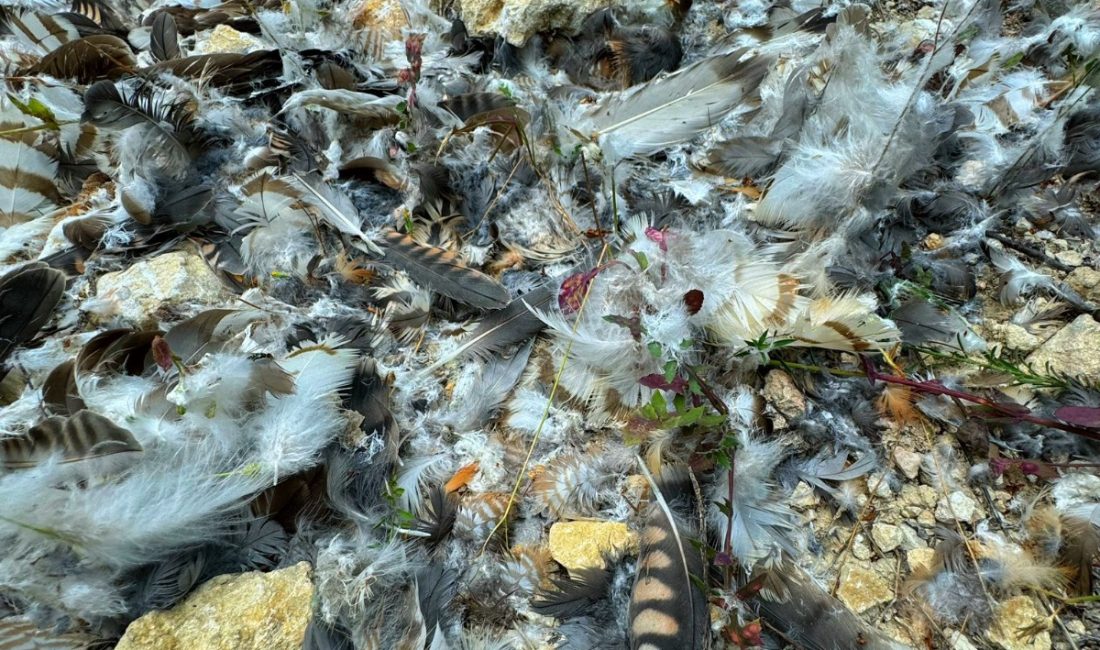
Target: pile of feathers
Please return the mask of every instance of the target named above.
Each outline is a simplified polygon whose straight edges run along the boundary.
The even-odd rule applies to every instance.
[[[1095,190],[1100,163],[1099,12],[1091,2],[939,0],[907,18],[858,2],[621,2],[518,43],[468,29],[453,1],[47,0],[2,6],[0,126],[0,556],[0,636],[20,647],[109,647],[143,613],[172,607],[212,576],[311,563],[316,595],[305,648],[421,649],[790,647],[837,650],[910,647],[845,607],[826,576],[804,561],[822,549],[788,499],[795,483],[809,484],[847,525],[861,516],[860,486],[872,473],[896,482],[881,435],[899,413],[943,429],[977,425],[945,397],[889,394],[872,379],[917,344],[979,354],[988,346],[973,328],[992,278],[1008,306],[1037,295],[1076,313],[1100,311],[1012,244],[1012,226],[1024,216],[1086,240],[1097,234],[1079,199]],[[1092,595],[1092,566],[1100,545],[1100,493],[1078,472],[1064,472],[1030,514],[1027,562],[986,530],[980,563],[958,531],[943,530],[933,563],[906,588],[917,619],[931,621],[927,647],[948,647],[944,627],[980,635],[998,601],[1030,589]],[[103,277],[179,251],[202,259],[224,286],[220,302],[180,301],[137,316],[96,284]],[[605,554],[603,565],[568,569],[549,554],[549,529],[564,521],[622,522],[637,534],[637,549]],[[1032,423],[979,421],[986,446],[1035,458],[1100,458],[1095,441]],[[777,420],[760,398],[764,374],[777,366],[802,379],[810,405],[804,415]],[[1096,390],[1074,383],[1074,405],[1100,407]],[[1029,301],[1018,313],[1025,325],[1047,318]],[[980,482],[985,461],[954,458]]]

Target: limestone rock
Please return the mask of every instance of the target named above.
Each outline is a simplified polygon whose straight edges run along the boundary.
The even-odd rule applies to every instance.
[[[1090,267],[1082,266],[1075,269],[1066,278],[1067,284],[1087,299],[1094,302],[1100,301],[1100,271]]]
[[[790,506],[798,510],[805,510],[816,507],[820,503],[820,499],[812,487],[805,482],[799,481],[792,492],[788,500]]]
[[[936,519],[941,522],[952,522],[956,520],[969,523],[973,523],[980,515],[977,502],[972,497],[961,491],[955,491],[937,503],[935,514]]]
[[[299,650],[302,646],[305,631],[311,617],[313,588],[310,579],[310,565],[304,562],[292,567],[269,573],[255,572],[215,577],[203,585],[184,601],[170,610],[150,612],[131,623],[117,646],[117,650]]]
[[[552,525],[549,534],[549,548],[552,558],[570,571],[590,567],[605,567],[604,554],[616,558],[629,553],[636,553],[638,549],[638,536],[623,523],[591,521],[577,521],[573,522],[559,522]]]
[[[912,480],[917,478],[922,464],[922,455],[912,451],[900,447],[895,449],[893,454],[899,470],[908,478]]]
[[[920,570],[926,570],[931,568],[935,552],[933,548],[917,548],[906,552],[906,560],[911,573]]]
[[[892,551],[900,546],[904,540],[902,532],[898,526],[882,523],[876,523],[872,526],[871,535],[879,550],[885,553]]]
[[[586,16],[599,9],[619,6],[640,13],[655,15],[667,11],[662,0],[461,0],[461,17],[472,34],[498,34],[514,45],[521,45],[535,33],[555,29],[560,29],[570,32],[576,31]]]
[[[864,568],[853,564],[848,564],[842,569],[839,587],[836,595],[846,605],[856,613],[862,613],[874,607],[891,601],[894,597],[891,585],[888,581],[875,573]]]
[[[362,0],[351,12],[354,26],[359,29],[368,29],[376,31],[381,37],[388,40],[401,39],[402,29],[408,25],[406,16],[399,0]]]
[[[1037,372],[1046,372],[1048,367],[1053,371],[1075,375],[1092,376],[1100,373],[1100,324],[1090,316],[1083,314],[1060,330],[1027,358],[1026,362],[1034,367]]]
[[[806,401],[804,396],[788,373],[777,369],[769,372],[765,378],[765,382],[762,394],[766,401],[781,414],[788,418],[804,415],[806,411]]]
[[[1044,630],[1033,636],[1022,633],[1027,629],[1044,620],[1045,616],[1029,596],[1018,596],[1007,600],[1000,605],[996,617],[987,632],[987,636],[996,646],[1005,650],[1049,650],[1052,646],[1051,637],[1048,631]]]
[[[155,312],[163,307],[191,303],[218,303],[223,293],[222,283],[201,257],[194,252],[176,251],[141,261],[122,271],[105,274],[98,280],[94,314],[106,321],[116,317],[136,325],[154,325],[157,319]]]
[[[209,36],[199,41],[196,48],[196,54],[227,53],[246,53],[265,48],[263,41],[249,34],[240,32],[224,24],[219,24],[211,31]]]

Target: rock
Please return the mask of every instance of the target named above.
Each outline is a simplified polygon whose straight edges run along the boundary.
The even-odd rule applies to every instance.
[[[900,546],[904,540],[902,532],[898,526],[882,523],[875,523],[872,527],[871,536],[879,550],[882,552],[889,552],[894,550]]]
[[[400,39],[402,35],[402,29],[408,26],[406,16],[399,0],[364,0],[350,11],[354,27],[358,29],[366,29],[374,31],[382,38],[386,40]]]
[[[209,36],[197,42],[195,54],[230,53],[246,53],[264,48],[264,42],[249,34],[240,32],[224,24],[219,24],[210,32]]]
[[[156,312],[163,307],[190,303],[219,303],[224,290],[221,282],[198,253],[177,251],[141,261],[122,271],[104,274],[98,281],[93,313],[105,320],[121,319],[136,325],[156,325]]]
[[[1073,270],[1066,278],[1066,282],[1068,285],[1087,299],[1094,302],[1100,301],[1100,272],[1092,267],[1082,266]]]
[[[1053,371],[1072,375],[1093,376],[1100,372],[1100,324],[1089,315],[1083,314],[1060,330],[1027,358],[1026,363],[1031,365],[1037,372]]]
[[[793,508],[800,510],[805,510],[815,507],[820,503],[820,499],[812,487],[804,482],[798,481],[788,500],[788,504]]]
[[[947,523],[957,521],[973,523],[980,514],[978,510],[978,503],[963,491],[955,491],[937,503],[935,513],[936,520]]]
[[[842,571],[836,596],[857,614],[862,613],[874,607],[889,602],[895,598],[889,582],[878,575],[862,567],[852,564],[847,564]]]
[[[578,570],[584,568],[605,566],[604,555],[616,558],[638,551],[638,536],[623,523],[590,521],[577,521],[575,522],[559,522],[552,525],[549,534],[549,548],[552,558],[560,564],[570,570]]]
[[[901,548],[906,551],[924,547],[926,542],[919,536],[914,528],[906,524],[900,524],[898,527],[902,537]]]
[[[957,630],[945,630],[944,635],[950,644],[951,650],[977,650],[975,646],[971,643],[961,631]]]
[[[924,528],[934,528],[937,524],[936,518],[932,511],[926,509],[917,515],[916,520],[919,525]]]
[[[852,555],[856,558],[862,561],[867,561],[871,559],[872,555],[872,550],[864,535],[858,533],[852,543],[851,549]]]
[[[1029,596],[1017,596],[1004,601],[1000,606],[994,620],[986,634],[987,638],[1002,650],[1049,650],[1052,646],[1049,631],[1044,630],[1033,636],[1026,635],[1023,631],[1047,619]]]
[[[215,577],[203,585],[184,601],[170,610],[149,612],[131,623],[117,646],[117,650],[298,650],[302,647],[305,631],[311,617],[313,589],[310,578],[310,565],[304,562],[291,567],[269,573],[255,572]]]
[[[931,568],[935,552],[933,548],[918,548],[906,552],[906,560],[911,573],[917,572],[919,570],[927,570]]]
[[[793,418],[806,414],[806,399],[788,373],[777,369],[769,372],[766,376],[762,395],[767,402],[781,414],[787,418]]]
[[[1080,267],[1084,262],[1084,257],[1080,252],[1070,249],[1068,249],[1063,251],[1055,253],[1054,257],[1067,266],[1076,267]]]
[[[922,462],[922,455],[912,451],[900,447],[894,449],[893,455],[899,470],[908,478],[913,480],[918,477]]]
[[[511,44],[519,46],[536,33],[556,29],[574,32],[579,28],[585,17],[596,10],[618,6],[640,13],[668,16],[663,0],[461,0],[461,16],[471,34],[500,34]]]
[[[1006,348],[1010,350],[1025,352],[1030,352],[1038,348],[1042,341],[1040,338],[1032,334],[1022,327],[1013,323],[1002,323],[993,328],[997,331]]]

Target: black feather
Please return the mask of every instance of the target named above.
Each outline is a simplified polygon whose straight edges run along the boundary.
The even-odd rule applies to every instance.
[[[178,42],[178,34],[175,20],[170,12],[160,12],[155,16],[151,28],[149,52],[157,62],[179,58],[181,53]]]
[[[15,348],[30,341],[49,320],[65,292],[65,275],[41,262],[34,262],[18,268],[0,278],[0,364],[1,366]]]
[[[551,577],[551,587],[544,589],[540,588],[532,601],[531,608],[539,614],[561,619],[585,614],[591,611],[596,604],[606,596],[611,580],[611,572],[606,569],[598,567],[587,567],[572,572]]]

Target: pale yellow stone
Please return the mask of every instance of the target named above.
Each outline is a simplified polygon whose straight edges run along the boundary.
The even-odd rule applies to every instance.
[[[219,302],[224,292],[223,284],[199,254],[187,251],[176,251],[139,262],[122,271],[104,274],[97,282],[95,315],[102,320],[111,320],[116,317],[137,325],[155,325],[157,319],[155,312],[165,306],[192,303],[206,304]]]
[[[943,236],[937,233],[929,233],[922,242],[922,247],[928,250],[937,250],[943,247],[945,243]]]
[[[1052,371],[1088,377],[1100,374],[1100,324],[1089,315],[1083,314],[1060,330],[1025,360],[1029,364],[1038,372]]]
[[[219,576],[202,585],[188,598],[171,610],[150,612],[131,623],[117,646],[117,650],[300,650],[312,611],[311,603],[313,592],[309,564],[304,562],[291,567],[269,573],[257,572]]]
[[[1004,650],[1050,650],[1052,643],[1049,631],[1043,628],[1046,617],[1029,596],[1019,596],[1003,601],[998,609],[997,615],[986,634],[989,640]],[[1041,631],[1034,635],[1023,634],[1025,631],[1038,623]]]
[[[393,40],[402,38],[402,30],[408,26],[407,18],[399,0],[362,0],[350,13],[353,18],[353,24],[356,28],[373,30],[386,40]]]
[[[859,566],[851,564],[845,566],[841,573],[839,588],[837,590],[837,597],[856,613],[862,613],[894,599],[894,595],[890,582],[873,572]]]
[[[781,414],[789,418],[805,415],[806,407],[806,399],[789,374],[778,368],[769,372],[765,378],[765,382],[762,394],[766,401]]]
[[[577,30],[585,17],[596,10],[618,6],[639,14],[649,15],[655,18],[669,16],[664,0],[461,0],[461,16],[471,34],[500,34],[512,45],[521,45],[534,34],[545,31],[559,29],[569,32]]]
[[[212,31],[208,37],[199,41],[196,47],[196,54],[227,53],[245,53],[264,48],[264,43],[254,36],[240,32],[224,24],[219,24]]]
[[[638,536],[623,523],[591,521],[577,521],[575,522],[559,522],[552,525],[549,534],[549,547],[551,555],[555,561],[570,570],[578,570],[584,568],[605,566],[603,555],[617,558],[627,554],[638,553]]]
[[[920,570],[926,570],[931,569],[935,551],[931,548],[916,548],[906,552],[906,557],[907,563],[911,572],[916,572]]]

